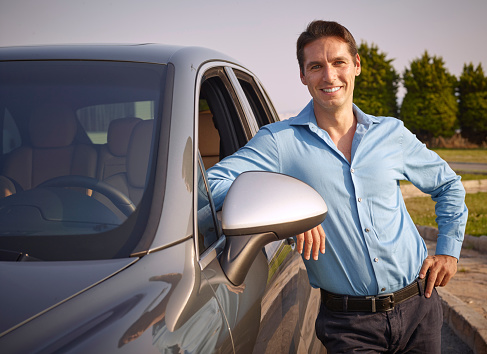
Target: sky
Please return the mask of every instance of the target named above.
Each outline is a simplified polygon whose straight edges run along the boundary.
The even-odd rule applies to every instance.
[[[310,21],[317,19],[337,21],[349,29],[359,44],[363,41],[376,45],[392,62],[397,72],[402,74],[412,61],[420,57],[427,50],[429,54],[442,57],[450,73],[459,76],[465,63],[482,64],[483,69],[487,71],[487,47],[485,38],[487,34],[487,0],[354,0],[340,1],[318,0],[204,0],[76,0],[0,0],[0,46],[79,43],[156,43],[203,46],[220,51],[236,59],[257,75],[268,92],[279,114],[284,117],[298,113],[310,99],[307,89],[301,82],[295,52],[296,39]]]

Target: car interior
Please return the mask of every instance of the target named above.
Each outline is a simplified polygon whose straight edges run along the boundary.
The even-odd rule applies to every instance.
[[[19,250],[23,238],[30,237],[31,244],[49,240],[55,235],[57,242],[54,247],[45,242],[40,253],[37,246],[30,247],[30,253],[42,259],[50,258],[49,248],[58,247],[62,253],[76,253],[76,246],[82,255],[79,239],[88,235],[106,235],[115,238],[110,232],[125,224],[132,217],[137,219],[136,207],[142,201],[151,165],[154,129],[166,68],[160,65],[87,61],[13,61],[2,63],[0,74],[0,177],[0,248]],[[61,251],[64,240],[61,236],[71,235],[70,246]],[[96,251],[94,244],[88,252],[94,251],[90,257],[97,258],[102,251]],[[119,235],[120,245],[129,237]],[[133,222],[127,224],[127,236],[133,226]],[[120,248],[112,252],[118,253]]]
[[[165,66],[143,63],[80,61],[3,61],[0,73],[0,125],[2,129],[0,149],[0,235],[3,241],[10,239],[15,244],[21,244],[19,236],[28,237],[37,236],[37,242],[42,242],[39,236],[109,234],[132,217],[137,218],[136,208],[143,199],[151,166],[153,138],[162,96]],[[199,109],[199,148],[205,170],[244,145],[251,136],[250,129],[245,121],[235,93],[222,67],[208,70],[201,86]],[[250,85],[241,72],[239,79],[254,107],[259,107],[258,100]],[[268,123],[262,116],[267,112],[260,112],[259,124]],[[71,241],[73,254],[76,247],[75,241]]]

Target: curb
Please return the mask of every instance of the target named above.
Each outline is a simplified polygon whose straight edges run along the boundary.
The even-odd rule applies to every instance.
[[[487,353],[487,320],[480,314],[466,305],[462,300],[451,294],[444,288],[435,288],[440,296],[443,310],[444,322],[448,324],[455,334],[460,338],[472,349],[474,353]]]
[[[473,249],[483,254],[487,254],[487,236],[482,236],[476,237],[478,236],[465,235],[463,243],[461,248],[468,248]],[[436,241],[438,234],[438,229],[433,227],[416,225],[417,228],[421,236],[426,240],[432,241]]]
[[[444,320],[457,336],[472,349],[474,353],[487,353],[487,320],[480,314],[471,308],[460,299],[450,293],[444,288],[437,287],[436,289],[441,298]],[[475,237],[466,234],[462,247],[468,248],[472,248],[484,254],[487,254],[487,236]],[[416,225],[420,234],[425,240],[436,241],[438,233],[438,229],[432,227]]]

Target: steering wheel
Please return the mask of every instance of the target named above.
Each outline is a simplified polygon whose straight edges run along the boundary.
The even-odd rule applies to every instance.
[[[128,216],[135,211],[135,206],[131,200],[123,193],[111,185],[107,183],[91,177],[75,175],[67,175],[50,179],[38,185],[37,188],[54,187],[64,188],[65,187],[77,187],[91,189],[107,197],[124,215]]]

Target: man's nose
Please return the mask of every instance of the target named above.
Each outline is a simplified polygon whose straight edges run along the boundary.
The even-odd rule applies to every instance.
[[[330,83],[334,82],[335,81],[337,77],[337,73],[335,68],[331,66],[325,66],[323,70],[323,81]]]

